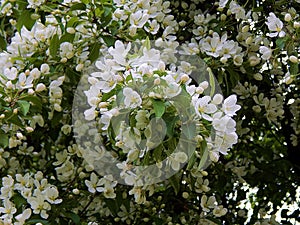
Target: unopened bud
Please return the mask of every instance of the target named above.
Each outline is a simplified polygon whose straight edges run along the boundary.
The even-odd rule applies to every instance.
[[[245,33],[249,31],[249,25],[246,25],[242,27],[242,32]]]
[[[264,78],[263,77],[260,73],[256,73],[255,75],[254,73],[254,79],[260,81]]]
[[[66,29],[67,33],[72,34],[73,34],[77,31],[72,27],[69,27]]]
[[[284,20],[287,22],[288,22],[292,20],[291,14],[290,13],[286,13],[288,14],[285,14]]]
[[[35,130],[31,127],[26,127],[25,130],[29,133],[33,132]]]
[[[73,194],[77,195],[81,192],[76,188],[72,190]]]
[[[222,20],[220,21],[225,21],[227,17],[225,14],[221,14],[220,19]]]
[[[160,83],[160,78],[156,78],[154,81],[154,85],[159,85]]]
[[[36,87],[35,91],[36,89],[36,92],[41,92],[45,90],[46,88],[46,87],[43,83],[39,83]]]
[[[296,22],[296,20],[293,24],[293,27],[296,28],[300,28],[300,22]]]
[[[289,60],[293,63],[298,63],[298,58],[296,56],[292,55],[289,57]]]
[[[189,76],[187,74],[183,74],[185,75],[182,75],[180,79],[182,83],[186,83],[189,79]]]
[[[109,104],[106,102],[100,102],[98,105],[99,108],[106,108]]]
[[[245,40],[247,41],[245,41],[247,45],[249,45],[253,42],[253,38],[250,36]]]

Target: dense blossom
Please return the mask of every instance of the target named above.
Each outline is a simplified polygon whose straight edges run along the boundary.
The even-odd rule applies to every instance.
[[[0,0],[0,167],[0,224],[83,224],[87,225],[114,224],[295,224],[299,221],[299,153],[300,115],[299,78],[300,30],[299,1],[246,1],[228,0],[212,1],[114,0],[110,1],[78,0],[50,1],[40,0],[14,1]]]

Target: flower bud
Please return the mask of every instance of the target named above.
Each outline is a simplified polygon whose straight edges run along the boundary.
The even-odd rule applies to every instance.
[[[25,128],[25,130],[29,133],[33,132],[35,130],[33,128],[28,126],[28,127]]]
[[[49,65],[45,63],[41,65],[40,69],[41,73],[45,74],[49,73],[50,69]]]
[[[154,85],[159,85],[160,83],[160,78],[156,78],[154,81]]]
[[[298,28],[300,28],[300,22],[296,22],[296,20],[293,24],[293,27],[297,29]]]
[[[183,74],[185,75],[182,75],[180,79],[182,83],[186,83],[189,79],[189,76],[187,74]]]
[[[298,63],[298,58],[296,56],[292,55],[289,57],[289,60],[293,63]]]
[[[45,90],[46,88],[46,86],[42,83],[38,83],[40,84],[37,84],[35,91],[37,92],[41,92]]]
[[[72,190],[73,194],[77,195],[81,192],[76,188]]]
[[[245,33],[249,31],[249,25],[246,25],[242,27],[242,32]]]
[[[245,42],[248,46],[249,45],[253,42],[253,39],[250,35],[246,40]]]
[[[284,20],[287,22],[289,22],[293,19],[292,18],[290,13],[286,13],[288,14],[285,14]]]
[[[67,33],[72,34],[73,34],[77,31],[72,27],[69,27],[66,29]]]
[[[28,93],[29,95],[33,95],[35,92],[31,87],[29,90],[28,88]]]
[[[254,79],[260,81],[264,78],[263,77],[260,73],[256,73],[255,75],[254,73]]]
[[[220,19],[222,20],[220,21],[225,21],[227,17],[225,14],[221,14]]]

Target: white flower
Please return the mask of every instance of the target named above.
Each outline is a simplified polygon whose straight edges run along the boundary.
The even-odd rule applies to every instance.
[[[238,111],[241,107],[241,106],[236,104],[237,100],[237,96],[235,95],[231,95],[225,99],[223,104],[222,109],[226,115],[231,116],[232,116],[236,115],[236,111]]]
[[[18,70],[14,67],[10,68],[12,69],[6,68],[4,71],[4,75],[7,79],[12,80],[16,79],[16,78],[18,74]]]
[[[25,73],[21,73],[20,75],[19,73],[18,81],[16,85],[19,89],[24,89],[31,88],[33,85],[33,83],[32,83],[34,79],[34,77],[32,75],[26,76]]]
[[[126,108],[135,108],[141,105],[142,104],[142,100],[140,96],[137,92],[130,88],[127,87],[123,89],[124,98],[125,96],[124,103]]]
[[[25,209],[21,214],[20,214],[16,216],[16,219],[18,221],[13,224],[15,225],[21,225],[25,224],[25,221],[30,218],[32,212],[30,208]]]
[[[208,199],[206,195],[203,195],[201,198],[201,204],[200,204],[203,210],[203,211],[208,212],[215,207],[216,202],[216,198],[214,196],[210,196]]]
[[[97,88],[101,90],[102,92],[107,93],[114,89],[118,81],[119,76],[114,74],[113,72],[109,71],[105,71],[103,72],[97,72],[90,74],[94,77],[98,77],[102,80],[98,81],[95,85],[95,88]]]
[[[74,56],[74,48],[73,44],[72,44],[68,42],[64,42],[60,44],[60,54],[61,58],[65,58],[70,59]]]
[[[45,198],[49,203],[54,204],[58,204],[62,202],[62,199],[57,199],[59,195],[59,193],[57,189],[53,186],[50,186],[52,187],[48,187],[44,192],[43,190],[43,194],[45,194]]]
[[[223,216],[227,213],[227,209],[225,208],[221,205],[222,206],[216,206],[213,210],[213,215],[217,217],[219,217]]]
[[[160,26],[158,22],[155,20],[153,20],[149,22],[149,26],[147,27],[145,26],[144,28],[146,31],[151,33],[152,34],[156,34],[158,31]]]
[[[259,51],[262,55],[262,59],[266,60],[270,59],[270,58],[272,55],[272,49],[269,48],[265,46],[260,46]]]
[[[117,184],[117,181],[115,181],[112,175],[107,175],[100,179],[97,185],[98,187],[96,188],[97,192],[103,192],[104,196],[104,197],[109,198],[114,198],[116,197],[116,193],[114,192],[114,188]]]
[[[275,36],[283,37],[285,36],[285,32],[281,29],[283,29],[283,22],[278,18],[276,16],[272,11],[269,15],[270,16],[266,19],[268,20],[266,23],[270,31],[273,31],[273,33],[270,33],[269,36],[272,37],[277,37]]]
[[[212,121],[212,117],[207,114],[212,114],[216,112],[217,110],[217,109],[216,105],[209,103],[211,101],[211,97],[209,96],[205,96],[198,99],[195,104],[195,110],[198,115],[209,121]]]
[[[180,163],[184,163],[186,162],[188,158],[186,154],[183,152],[179,152],[175,153],[172,153],[167,159],[167,164],[171,166],[173,170],[178,171],[180,168]]]
[[[5,207],[0,207],[0,214],[5,214],[1,216],[3,217],[1,218],[12,219],[13,217],[13,213],[14,215],[17,211],[17,210],[14,205],[10,200],[6,198],[5,200],[4,198],[3,205]]]
[[[147,21],[148,21],[149,15],[146,10],[144,11],[139,10],[139,11],[130,14],[130,22],[131,26],[139,28],[142,28]]]
[[[40,6],[46,2],[46,0],[28,0],[28,4],[29,3],[27,7],[28,8],[36,8]]]
[[[213,33],[213,37],[209,37],[201,41],[201,50],[205,52],[208,55],[215,57],[219,57],[220,53],[221,49],[222,51],[222,45],[223,47],[219,34],[215,32]]]
[[[33,213],[36,214],[40,214],[41,217],[45,219],[47,219],[49,215],[48,216],[47,211],[51,209],[51,207],[49,203],[45,201],[45,199],[43,195],[41,193],[40,195],[33,197],[29,197],[27,200],[30,205],[31,205],[31,209],[33,209]]]
[[[93,172],[90,176],[90,180],[85,180],[85,183],[88,188],[88,191],[92,193],[95,193],[96,191],[98,180],[98,178],[96,174],[94,173]]]
[[[212,123],[213,127],[218,131],[223,132],[230,133],[235,131],[235,128],[236,124],[234,120],[230,117],[226,115],[220,118],[215,118],[214,116]]]
[[[108,51],[113,57],[116,62],[121,65],[125,66],[127,65],[126,61],[126,57],[131,48],[131,43],[128,44],[126,48],[125,49],[125,45],[120,41],[118,39],[115,43],[114,49],[113,47],[110,47],[108,50]]]
[[[226,5],[228,1],[229,0],[220,0],[219,5],[220,8],[224,8]]]

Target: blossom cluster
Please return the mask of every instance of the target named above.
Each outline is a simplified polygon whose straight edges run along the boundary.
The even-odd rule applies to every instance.
[[[277,224],[282,203],[292,204],[297,200],[297,159],[300,129],[299,122],[299,48],[300,32],[299,0],[287,1],[250,1],[222,0],[213,2],[201,0],[183,1],[142,0],[124,1],[65,0],[61,1],[30,0],[18,1],[0,0],[0,172],[2,179],[0,186],[0,223],[7,224],[123,224],[221,224],[225,223],[246,224]],[[281,216],[291,223],[296,223],[297,210],[294,214],[281,212]],[[256,195],[250,187],[258,189]]]

